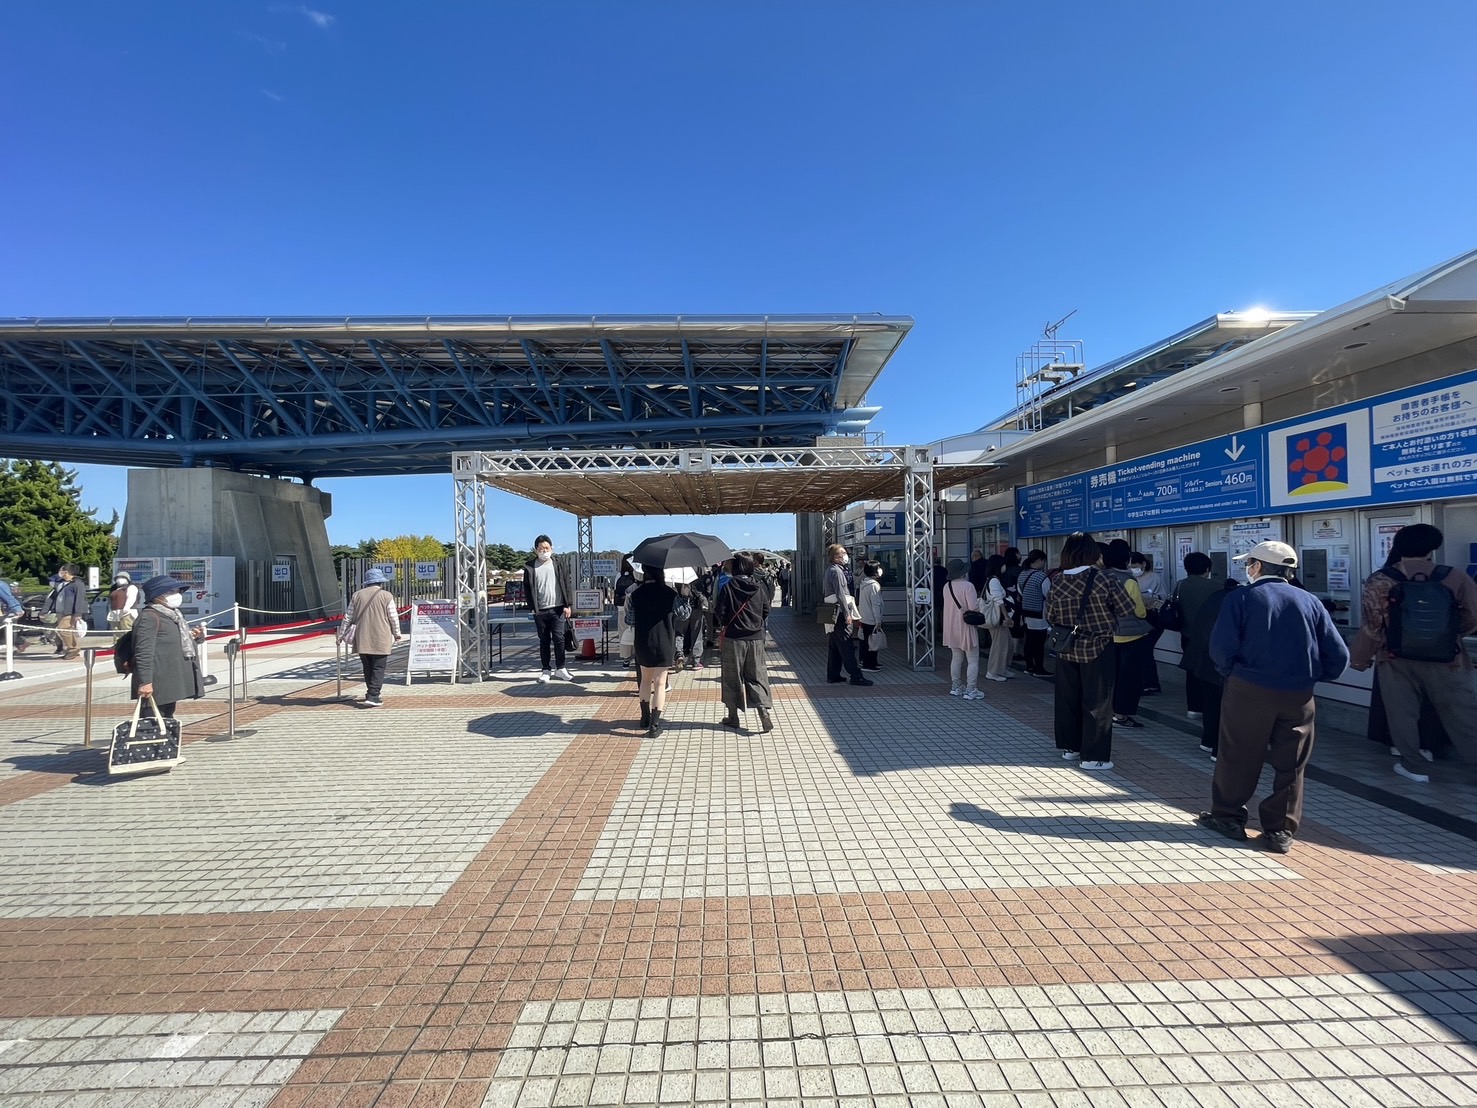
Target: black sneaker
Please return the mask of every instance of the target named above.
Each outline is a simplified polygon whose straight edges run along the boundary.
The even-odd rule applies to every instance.
[[[1216,816],[1210,812],[1200,812],[1195,821],[1198,825],[1206,829],[1214,831],[1234,841],[1247,841],[1247,836],[1244,826],[1237,821],[1229,818]]]
[[[1258,840],[1258,846],[1267,851],[1280,854],[1286,854],[1290,853],[1293,837],[1291,832],[1283,830],[1264,831]]]
[[[1144,725],[1134,717],[1123,715],[1114,715],[1112,721],[1114,726],[1126,728],[1142,728]]]
[[[851,678],[849,682],[851,685],[858,686],[864,686],[868,687],[873,686],[875,682],[864,677],[860,677],[856,678]]]

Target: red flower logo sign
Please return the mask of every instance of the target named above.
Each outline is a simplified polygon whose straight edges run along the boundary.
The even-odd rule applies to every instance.
[[[1287,492],[1292,495],[1343,490],[1348,488],[1348,465],[1347,424],[1340,423],[1287,439]]]

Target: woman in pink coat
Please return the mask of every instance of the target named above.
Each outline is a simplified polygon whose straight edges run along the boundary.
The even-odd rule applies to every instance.
[[[984,695],[977,687],[979,667],[979,637],[977,627],[963,620],[964,613],[979,610],[979,595],[966,576],[966,563],[956,557],[947,564],[948,579],[936,600],[943,612],[943,644],[951,650],[951,684],[950,695],[969,700],[984,700]]]

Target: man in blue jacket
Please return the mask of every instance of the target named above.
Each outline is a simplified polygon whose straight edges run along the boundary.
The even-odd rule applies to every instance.
[[[1305,769],[1314,744],[1315,684],[1336,679],[1347,666],[1350,652],[1319,599],[1290,582],[1298,561],[1295,550],[1284,542],[1262,542],[1234,560],[1244,562],[1249,586],[1227,594],[1211,635],[1210,654],[1217,671],[1226,678],[1211,810],[1200,814],[1197,823],[1237,841],[1246,840],[1247,803],[1256,790],[1264,761],[1274,768],[1272,791],[1258,806],[1262,833],[1258,845],[1274,853],[1287,854],[1300,823]]]

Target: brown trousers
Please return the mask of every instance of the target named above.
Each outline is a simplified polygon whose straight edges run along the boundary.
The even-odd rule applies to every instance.
[[[1278,690],[1261,687],[1234,676],[1227,679],[1224,690],[1216,766],[1212,786],[1212,814],[1245,824],[1248,817],[1246,805],[1257,789],[1264,763],[1272,766],[1274,774],[1271,792],[1259,805],[1259,818],[1263,832],[1286,830],[1295,834],[1300,823],[1305,769],[1314,743],[1315,704],[1313,690]]]

